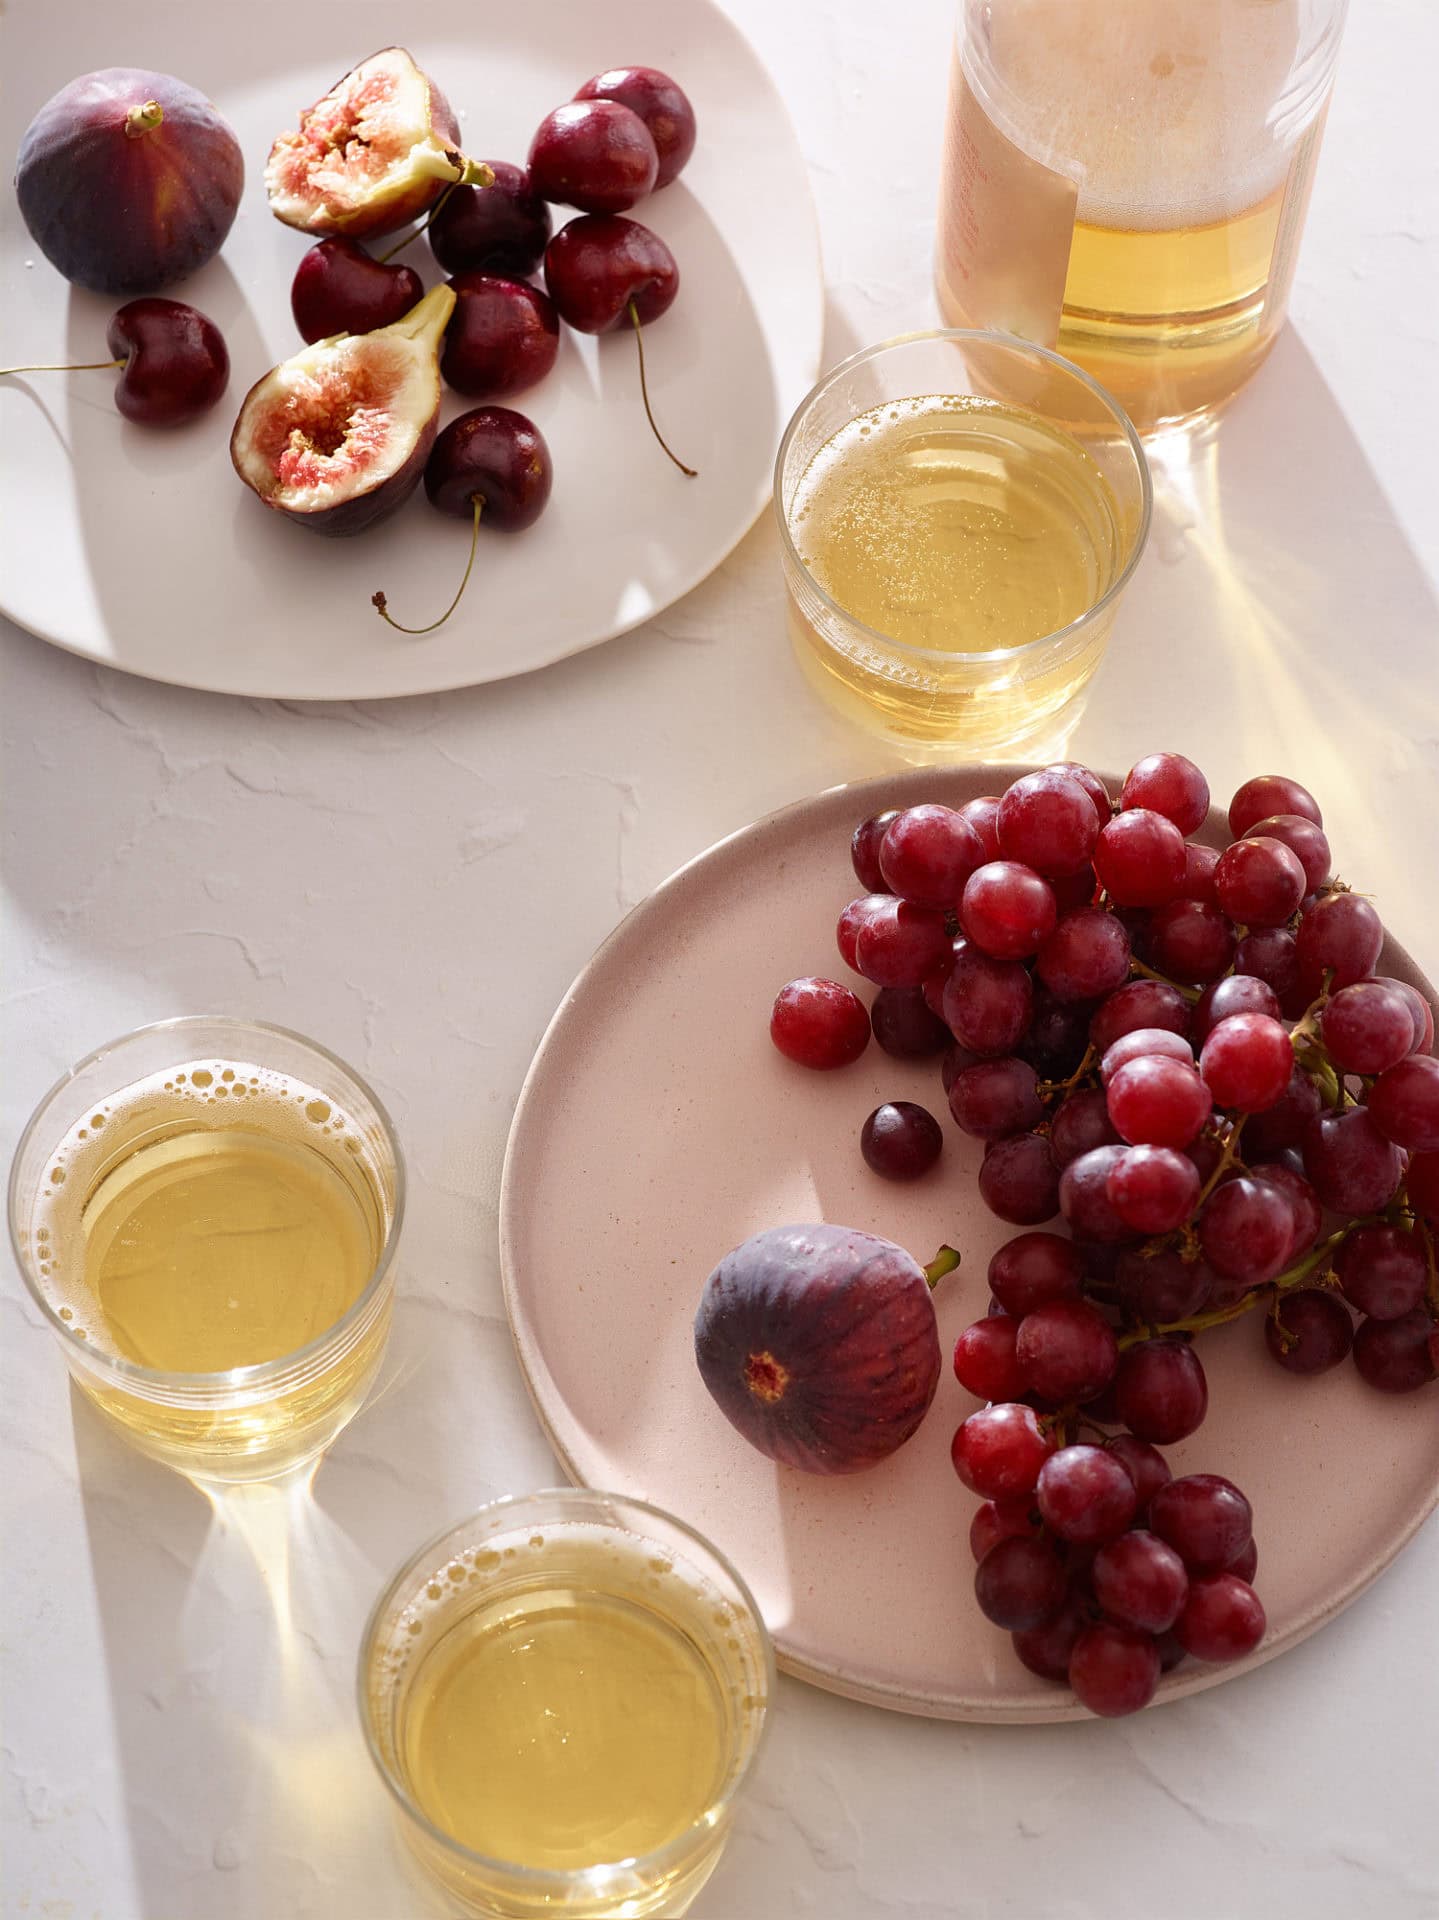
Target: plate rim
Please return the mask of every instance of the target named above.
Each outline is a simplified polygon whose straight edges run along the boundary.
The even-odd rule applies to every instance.
[[[701,572],[644,612],[607,626],[605,632],[565,643],[542,658],[476,679],[458,664],[415,687],[353,690],[331,687],[273,692],[233,683],[226,674],[201,679],[185,669],[183,650],[175,667],[164,672],[115,660],[95,648],[55,636],[11,608],[0,581],[0,618],[23,633],[65,655],[149,684],[170,686],[229,699],[282,701],[299,705],[398,700],[448,694],[527,678],[634,632],[659,619],[709,580],[753,531],[772,501],[773,457],[766,456],[757,484],[753,508],[725,546]],[[823,246],[815,186],[793,114],[769,66],[749,34],[719,0],[663,0],[667,10],[678,5],[695,8],[734,40],[764,83],[796,164],[798,190],[793,206],[804,222],[811,349],[804,356],[803,393],[823,374],[827,292]],[[21,237],[25,231],[17,215],[15,224]]]
[[[505,1147],[498,1207],[498,1246],[505,1313],[525,1389],[545,1437],[573,1485],[590,1486],[558,1434],[540,1397],[535,1372],[549,1372],[518,1307],[516,1265],[518,1197],[516,1163],[525,1148],[520,1140],[528,1108],[548,1064],[546,1056],[589,981],[631,934],[633,924],[686,882],[693,871],[747,838],[778,828],[822,801],[847,793],[866,814],[879,809],[870,802],[905,805],[929,797],[946,778],[978,771],[969,764],[950,768],[916,767],[832,785],[783,805],[720,837],[677,867],[623,915],[574,976],[538,1042],[517,1096]],[[1146,1711],[1232,1681],[1298,1646],[1346,1609],[1391,1567],[1439,1504],[1439,1469],[1426,1491],[1376,1558],[1322,1605],[1302,1609],[1287,1629],[1238,1663],[1180,1667],[1162,1679]],[[1096,1718],[1070,1694],[1056,1690],[1054,1704],[996,1707],[982,1699],[928,1699],[901,1687],[884,1688],[786,1651],[780,1632],[771,1627],[777,1666],[782,1671],[819,1688],[865,1704],[926,1718],[976,1724],[1043,1725],[1091,1721]],[[1432,1001],[1435,990],[1401,944],[1385,931],[1386,954],[1411,974]],[[1000,789],[1035,767],[1027,763],[997,763],[983,768]],[[1118,776],[1097,769],[1113,793],[1123,784]],[[1222,810],[1212,805],[1206,825],[1223,820]]]

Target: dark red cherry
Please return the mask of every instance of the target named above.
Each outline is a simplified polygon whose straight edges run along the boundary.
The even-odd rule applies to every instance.
[[[553,366],[559,350],[559,318],[548,294],[526,282],[474,272],[456,276],[450,283],[457,301],[446,331],[440,362],[443,378],[459,392],[471,398],[486,399],[517,393],[545,378]]]
[[[472,527],[469,557],[461,582],[450,604],[439,617],[422,627],[404,627],[389,614],[385,593],[376,591],[371,600],[382,618],[402,633],[417,635],[432,632],[450,617],[465,591],[474,563],[481,524],[503,531],[519,531],[536,521],[549,499],[552,481],[550,453],[541,432],[527,416],[505,407],[481,407],[457,417],[439,434],[425,466],[424,485],[429,502],[441,511],[469,520]]]
[[[187,304],[159,296],[130,301],[112,316],[107,332],[106,347],[124,366],[114,394],[117,408],[127,419],[142,425],[179,425],[199,417],[215,405],[227,387],[230,360],[222,334],[209,318]]]
[[[655,190],[668,185],[681,171],[692,154],[696,138],[695,114],[686,94],[669,76],[649,66],[612,68],[589,79],[576,91],[575,100],[602,99],[614,101],[630,109],[643,121],[654,142],[659,162]]]
[[[671,307],[679,288],[679,269],[670,248],[643,224],[615,215],[586,215],[570,221],[548,244],[544,265],[546,285],[562,319],[581,332],[600,333],[657,319]]]
[[[396,322],[412,309],[425,294],[419,274],[405,264],[386,264],[368,254],[356,241],[339,236],[318,242],[302,257],[292,282],[291,307],[297,328],[307,343],[342,333],[367,333]]]
[[[633,206],[655,188],[659,167],[656,145],[642,119],[629,108],[611,100],[576,100],[554,110],[541,123],[529,147],[528,166],[532,187],[547,201],[567,203],[590,213],[619,213]]]
[[[551,233],[551,216],[545,200],[533,190],[527,170],[502,161],[489,161],[495,182],[489,187],[454,186],[438,205],[427,229],[430,247],[439,264],[451,275],[474,271],[524,278],[538,268]]]

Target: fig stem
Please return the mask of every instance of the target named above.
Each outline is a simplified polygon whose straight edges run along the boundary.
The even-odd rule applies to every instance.
[[[397,631],[411,636],[428,634],[445,623],[458,605],[464,593],[470,577],[476,554],[481,516],[484,503],[482,495],[477,493],[472,496],[473,508],[472,535],[468,560],[461,582],[450,604],[438,618],[427,625],[419,627],[407,627],[395,621],[388,611],[386,597],[383,591],[377,591],[372,597],[372,602],[382,618]]]
[[[40,371],[64,371],[101,370],[121,367],[126,364],[125,359],[116,359],[98,363],[40,363],[12,367],[0,368],[0,376],[5,376]]]
[[[634,299],[630,299],[627,309],[633,325],[638,349],[640,376],[643,403],[650,427],[661,448],[682,473],[689,477],[697,477],[697,471],[680,460],[666,442],[655,420],[648,393],[643,343],[643,331]]]
[[[924,1269],[927,1282],[932,1291],[940,1280],[958,1268],[961,1263],[961,1255],[957,1250],[945,1244],[940,1249],[935,1257]]]
[[[443,190],[431,206],[424,220],[384,253],[376,257],[378,264],[385,264],[406,248],[427,231],[448,198],[461,182],[452,180]]]
[[[158,101],[151,99],[128,110],[123,130],[128,138],[137,138],[163,124],[163,109]]]

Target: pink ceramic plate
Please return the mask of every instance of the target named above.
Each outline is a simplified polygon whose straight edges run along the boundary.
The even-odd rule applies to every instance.
[[[955,1424],[975,1406],[947,1372],[920,1433],[877,1470],[830,1481],[774,1465],[745,1444],[707,1396],[693,1361],[691,1323],[702,1281],[724,1251],[766,1225],[826,1219],[890,1236],[926,1261],[944,1240],[963,1250],[963,1266],[936,1295],[943,1349],[985,1308],[987,1258],[1014,1231],[988,1214],[975,1187],[980,1148],[946,1124],[946,1151],[935,1172],[908,1188],[882,1182],[861,1161],[856,1138],[865,1115],[883,1098],[913,1098],[944,1114],[936,1064],[897,1063],[872,1045],[852,1068],[820,1076],[788,1064],[768,1042],[767,1015],[776,988],[800,973],[844,977],[832,937],[837,911],[857,891],[847,856],[852,826],[878,809],[934,797],[955,804],[1006,784],[1021,768],[911,772],[818,795],[741,831],[683,868],[626,919],[575,981],[541,1045],[519,1100],[503,1177],[500,1256],[518,1355],[542,1424],[574,1480],[655,1501],[695,1525],[734,1559],[755,1591],[787,1671],[880,1706],[963,1720],[1046,1722],[1084,1717],[1072,1696],[1029,1675],[974,1605],[967,1528],[975,1500],[954,1478],[948,1450]],[[1203,1336],[1211,1415],[1195,1437],[1168,1452],[1176,1471],[1214,1470],[1233,1477],[1253,1499],[1269,1635],[1248,1666],[1293,1646],[1343,1608],[1392,1560],[1439,1499],[1439,1431],[1433,1390],[1395,1399],[1366,1388],[1351,1365],[1307,1382],[1274,1367],[1252,1318]],[[1184,1664],[1160,1684],[1160,1701],[1212,1686],[1241,1670]],[[1402,952],[1390,945],[1384,967],[1429,989]]]

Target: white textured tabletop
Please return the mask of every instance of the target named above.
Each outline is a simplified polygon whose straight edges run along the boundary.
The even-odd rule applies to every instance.
[[[361,1747],[351,1702],[355,1641],[379,1582],[419,1540],[489,1497],[558,1478],[518,1376],[499,1295],[495,1212],[507,1124],[531,1052],[566,984],[619,917],[678,863],[771,807],[887,763],[815,704],[785,651],[775,534],[763,521],[710,581],[651,626],[553,670],[486,690],[384,704],[301,708],[196,695],[100,671],[0,624],[4,664],[5,918],[4,1153],[40,1092],[78,1054],[133,1025],[183,1010],[231,1010],[312,1032],[371,1077],[401,1128],[413,1180],[399,1307],[382,1389],[332,1451],[306,1500],[257,1500],[222,1520],[189,1484],[131,1454],[67,1389],[61,1360],[8,1263],[3,1278],[3,1912],[17,1920],[401,1920],[422,1910]],[[1197,475],[1157,474],[1156,526],[1073,750],[1111,768],[1159,746],[1189,752],[1224,794],[1251,771],[1284,768],[1320,794],[1339,860],[1431,973],[1439,963],[1439,671],[1436,667],[1439,195],[1432,117],[1439,16],[1424,0],[1356,0],[1286,334]],[[915,1722],[781,1682],[772,1740],[697,1920],[879,1918],[1432,1920],[1439,1910],[1438,1526],[1431,1522],[1375,1588],[1300,1650],[1233,1684],[1125,1722],[1018,1731]],[[829,287],[827,357],[934,319],[930,259],[951,4],[730,0],[789,101],[814,178]]]

